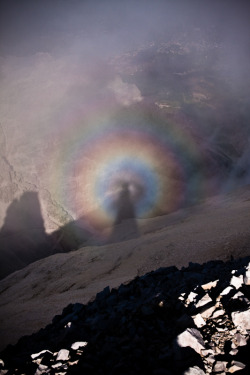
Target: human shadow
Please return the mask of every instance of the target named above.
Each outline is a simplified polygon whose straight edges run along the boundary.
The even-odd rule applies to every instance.
[[[111,234],[107,242],[109,243],[118,242],[139,237],[139,231],[136,216],[135,202],[134,201],[132,195],[130,191],[130,187],[128,182],[122,182],[121,185],[119,194],[117,199],[114,204],[115,218]]]

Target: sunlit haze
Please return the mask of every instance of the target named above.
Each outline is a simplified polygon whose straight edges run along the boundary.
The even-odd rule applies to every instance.
[[[227,191],[250,182],[249,142],[250,128],[250,115],[249,111],[250,87],[249,63],[250,55],[248,1],[88,1],[72,0],[16,1],[1,1],[0,59],[1,63],[0,115],[1,174],[0,182],[1,226],[5,222],[7,208],[25,192],[37,192],[47,234],[72,221],[82,218],[81,225],[95,234],[115,222],[121,194],[128,194],[130,203],[134,206],[135,216],[142,219],[169,213],[200,201],[211,195]]]

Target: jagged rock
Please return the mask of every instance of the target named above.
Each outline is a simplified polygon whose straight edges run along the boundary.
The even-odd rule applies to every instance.
[[[212,289],[212,288],[216,287],[217,284],[219,280],[214,280],[216,281],[212,281],[208,283],[201,285],[201,286],[205,291],[208,290]]]
[[[54,364],[50,367],[57,369],[55,368],[59,368],[62,367],[63,363],[62,362],[58,362]]]
[[[212,315],[216,308],[216,306],[213,306],[209,307],[204,307],[203,311],[200,313],[203,319],[204,318],[208,318]]]
[[[221,309],[215,311],[214,312],[212,316],[213,319],[216,318],[220,317],[218,316],[223,316],[225,314],[225,310]]]
[[[225,361],[216,361],[213,367],[213,371],[216,373],[220,372],[218,373],[220,373],[226,370],[227,362]]]
[[[231,286],[229,286],[225,288],[220,294],[222,296],[228,295],[233,289],[233,287]]]
[[[206,294],[196,303],[195,307],[196,305],[196,309],[197,308],[204,306],[210,302],[212,302],[212,301],[211,297],[207,294]]]
[[[238,345],[237,346],[235,342],[232,342],[231,345],[232,350],[233,349],[237,349]]]
[[[85,342],[76,342],[71,345],[71,349],[76,350],[80,348],[85,347],[88,343],[84,341]]]
[[[205,361],[206,359],[206,361],[209,365],[213,365],[215,361],[215,360],[214,356],[210,356],[206,357]]]
[[[69,358],[69,350],[65,349],[62,349],[58,352],[56,360],[59,361],[67,361]]]
[[[190,292],[186,300],[186,304],[188,304],[194,302],[196,298],[198,295],[199,294],[195,293],[193,292],[194,291]]]
[[[238,353],[238,349],[234,348],[236,349],[232,349],[229,353],[231,355],[236,355]]]
[[[239,346],[243,346],[247,345],[247,341],[245,337],[246,336],[244,336],[239,333],[238,332],[235,336],[235,339],[238,345]]]
[[[207,356],[212,354],[213,356],[214,353],[212,349],[203,349],[202,348],[201,353],[203,356]]]
[[[31,353],[31,358],[34,359],[36,359],[40,357],[46,353],[54,354],[50,351],[48,350],[43,350],[38,353],[32,354]]]
[[[205,325],[206,325],[206,323],[202,317],[201,314],[197,314],[196,316],[193,316],[193,318],[195,325],[199,328],[200,328]]]
[[[205,344],[202,336],[198,330],[193,328],[188,328],[188,329],[179,335],[178,335],[177,339],[177,343],[182,347],[190,347],[200,354],[202,349],[205,349]]]
[[[247,311],[238,311],[232,312],[232,319],[235,326],[239,327],[244,330],[250,330],[250,310],[245,310]]]
[[[245,274],[243,280],[245,285],[250,285],[250,262],[246,268]]]
[[[189,369],[185,371],[183,375],[205,375],[204,371],[197,366],[193,366],[195,367],[190,367]]]
[[[41,375],[49,372],[50,370],[48,366],[40,364],[35,373],[35,375]]]
[[[110,291],[108,287],[87,305],[71,304],[64,309],[62,315],[54,318],[51,325],[30,337],[23,338],[23,344],[4,351],[2,356],[4,363],[1,370],[10,373],[22,363],[22,353],[26,356],[36,348],[37,353],[29,355],[27,374],[40,374],[44,373],[71,375],[78,373],[98,373],[98,366],[102,366],[104,375],[109,375],[112,367],[115,373],[124,372],[124,364],[129,367],[126,373],[143,373],[146,364],[152,374],[177,375],[182,370],[189,374],[205,374],[216,373],[221,375],[228,372],[229,362],[232,372],[238,371],[239,364],[231,362],[237,353],[241,354],[245,350],[249,334],[246,329],[250,308],[245,301],[249,288],[244,285],[238,290],[230,284],[232,263],[226,264],[222,262],[210,262],[202,266],[193,265],[194,275],[188,268],[181,271],[165,269],[157,270]],[[223,280],[218,282],[215,288],[204,295],[204,289],[196,282],[199,278],[202,285],[207,285],[210,277],[216,279],[223,274]],[[238,271],[233,275],[243,275],[244,269],[240,261]],[[198,308],[194,305],[203,300],[210,301]],[[220,290],[225,290],[230,287],[224,297],[219,294]],[[246,309],[242,311],[232,308],[245,305]],[[46,346],[49,350],[40,350]],[[194,323],[198,327],[192,329]],[[17,364],[11,363],[17,359]],[[244,357],[239,357],[244,362]],[[200,276],[196,275],[200,271]]]
[[[234,288],[238,289],[242,286],[243,282],[243,275],[241,275],[237,277],[236,276],[232,276],[231,280],[230,281],[230,285],[236,287]]]
[[[245,364],[242,363],[237,361],[232,361],[231,365],[228,370],[231,373],[233,373],[240,370],[244,369],[246,367]]]

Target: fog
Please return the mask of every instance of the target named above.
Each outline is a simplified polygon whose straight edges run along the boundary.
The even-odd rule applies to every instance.
[[[112,204],[107,180],[118,177],[124,185],[138,183],[146,191],[136,212],[142,218],[169,212],[206,197],[250,182],[249,154],[250,116],[249,110],[250,90],[249,66],[250,54],[248,7],[246,1],[88,1],[72,0],[14,1],[1,1],[0,59],[1,63],[0,103],[1,123],[1,170],[0,191],[2,224],[4,219],[4,211],[13,200],[27,191],[38,191],[47,232],[72,220],[88,214],[88,225],[93,226],[100,220],[115,222],[116,213],[112,214],[107,208]]]

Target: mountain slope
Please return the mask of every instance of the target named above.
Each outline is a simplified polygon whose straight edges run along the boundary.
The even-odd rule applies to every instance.
[[[106,286],[117,287],[122,283],[130,281],[136,276],[161,267],[165,267],[174,265],[178,267],[186,266],[190,262],[202,263],[214,259],[228,260],[233,257],[237,258],[246,256],[250,254],[250,235],[249,231],[250,213],[250,187],[248,186],[230,194],[211,198],[199,205],[178,211],[170,215],[139,221],[140,236],[135,239],[129,239],[131,228],[129,219],[121,224],[121,231],[123,238],[117,238],[117,242],[104,246],[82,248],[71,253],[57,254],[31,264],[25,268],[10,275],[0,282],[1,305],[0,314],[1,328],[0,326],[1,349],[10,343],[15,343],[21,336],[32,333],[49,323],[55,314],[59,314],[68,303],[86,303]]]

